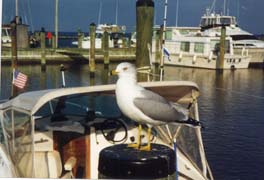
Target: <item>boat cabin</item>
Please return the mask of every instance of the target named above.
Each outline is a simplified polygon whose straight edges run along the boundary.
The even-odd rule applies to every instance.
[[[211,15],[207,14],[201,17],[201,19],[200,26],[202,30],[210,29],[211,28],[225,26],[236,27],[237,25],[236,18],[233,16],[229,16],[212,13]]]

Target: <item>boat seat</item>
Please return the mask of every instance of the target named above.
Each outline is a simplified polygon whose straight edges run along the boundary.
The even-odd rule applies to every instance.
[[[76,162],[76,158],[72,157],[68,158],[70,159],[70,164],[68,161],[66,162],[67,166],[66,173],[62,175],[63,170],[60,155],[58,151],[47,151],[43,152],[35,152],[35,167],[34,165],[35,173],[35,178],[61,178],[59,177],[68,178],[72,178],[72,175],[71,171],[74,166],[75,166]],[[32,172],[32,157],[31,153],[27,152],[25,152],[18,164],[17,168],[20,176],[28,178],[33,177]]]

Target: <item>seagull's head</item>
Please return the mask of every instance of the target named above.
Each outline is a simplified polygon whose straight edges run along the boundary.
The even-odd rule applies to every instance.
[[[130,63],[126,62],[122,63],[120,63],[116,68],[115,70],[112,70],[111,74],[114,75],[118,75],[119,78],[123,77],[127,77],[131,78],[136,79],[136,69],[134,65]]]

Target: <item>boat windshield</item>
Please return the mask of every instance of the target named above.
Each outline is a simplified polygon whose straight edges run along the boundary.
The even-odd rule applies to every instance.
[[[35,115],[37,117],[55,116],[58,115],[68,115],[84,117],[90,112],[92,111],[98,115],[108,117],[120,117],[121,113],[117,106],[114,96],[106,95],[101,95],[94,93],[89,93],[91,94],[78,95],[64,96],[54,99],[50,102],[46,103]]]
[[[10,36],[10,29],[2,29],[2,36]]]
[[[232,24],[232,21],[230,17],[223,17],[220,19],[220,23],[223,25],[228,25]]]
[[[33,150],[32,146],[33,142],[32,134],[32,127],[31,120],[29,115],[23,112],[18,111],[13,109],[8,109],[3,112],[3,117],[1,120],[3,123],[3,129],[7,138],[7,142],[6,143],[7,147],[7,151],[12,160],[13,161],[19,175],[19,177],[33,177],[32,164],[32,157],[33,155],[32,150]]]

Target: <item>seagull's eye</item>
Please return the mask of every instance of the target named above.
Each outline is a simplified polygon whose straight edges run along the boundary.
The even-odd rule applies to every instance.
[[[124,67],[123,70],[125,71],[129,68],[126,67]]]

